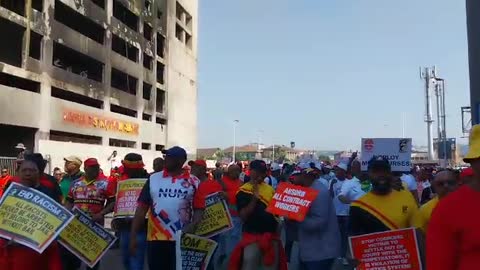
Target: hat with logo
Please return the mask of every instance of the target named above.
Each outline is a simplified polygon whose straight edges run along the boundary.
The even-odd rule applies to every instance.
[[[177,146],[175,146],[165,151],[164,153],[166,157],[187,158],[187,153],[185,149],[181,147]]]
[[[480,158],[480,125],[474,125],[471,130],[470,134],[469,145],[469,150],[467,154],[464,158],[463,160],[467,163],[471,163],[472,160]]]
[[[95,158],[89,158],[84,161],[84,167],[89,167],[98,166],[101,164],[99,164],[97,159]]]

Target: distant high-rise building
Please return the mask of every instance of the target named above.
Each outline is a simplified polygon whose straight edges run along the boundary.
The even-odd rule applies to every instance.
[[[466,0],[466,5],[467,19],[469,58],[470,80],[470,94],[471,102],[472,124],[480,124],[480,1],[476,0]]]
[[[16,143],[24,143],[28,149],[37,151],[49,156],[53,165],[60,166],[65,156],[74,154],[82,158],[97,157],[104,167],[108,168],[107,158],[116,149],[120,157],[129,152],[140,152],[148,163],[163,149],[175,145],[183,146],[189,154],[195,154],[197,143],[197,76],[198,0],[190,0],[0,0],[0,136],[0,156],[14,156]]]

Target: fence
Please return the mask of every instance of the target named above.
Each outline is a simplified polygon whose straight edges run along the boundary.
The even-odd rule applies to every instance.
[[[10,174],[13,175],[15,175],[16,165],[16,158],[14,157],[0,157],[0,167],[1,169],[6,168],[8,169]]]

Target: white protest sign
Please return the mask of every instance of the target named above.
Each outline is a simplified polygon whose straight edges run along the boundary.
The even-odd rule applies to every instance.
[[[363,138],[361,144],[362,148],[361,153],[361,165],[362,171],[366,171],[368,167],[368,162],[374,157],[378,157],[380,156],[390,161],[392,171],[403,172],[410,171],[411,162],[412,140],[411,138]]]

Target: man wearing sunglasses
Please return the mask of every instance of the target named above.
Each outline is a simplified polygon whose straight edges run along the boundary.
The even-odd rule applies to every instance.
[[[414,227],[421,229],[425,233],[427,232],[427,228],[433,211],[437,205],[440,200],[450,193],[456,190],[458,186],[458,177],[457,173],[451,170],[444,170],[439,172],[438,172],[431,183],[433,189],[437,195],[432,199],[421,207],[415,216],[413,223]]]

